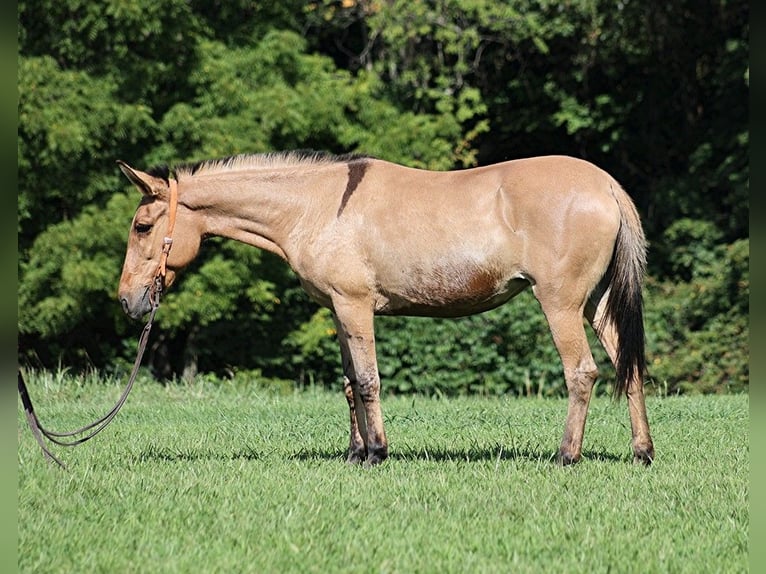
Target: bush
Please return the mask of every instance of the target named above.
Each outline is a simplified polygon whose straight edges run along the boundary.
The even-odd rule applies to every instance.
[[[667,240],[681,241],[669,260],[671,272],[662,280],[649,278],[646,291],[646,324],[650,378],[668,392],[683,392],[694,391],[703,393],[745,390],[749,382],[749,331],[748,320],[749,298],[749,240],[745,239],[729,244],[716,244],[711,241],[716,235],[708,223],[682,219],[666,231]]]

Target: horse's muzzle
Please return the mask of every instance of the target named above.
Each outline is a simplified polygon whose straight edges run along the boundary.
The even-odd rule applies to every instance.
[[[135,320],[139,320],[145,315],[151,311],[151,302],[149,296],[149,288],[147,288],[137,297],[131,297],[127,294],[120,294],[119,299],[124,312],[131,318]]]

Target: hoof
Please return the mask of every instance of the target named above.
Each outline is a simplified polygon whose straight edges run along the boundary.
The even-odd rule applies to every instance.
[[[577,463],[580,459],[580,454],[575,455],[571,453],[560,450],[559,451],[556,456],[556,462],[562,466],[568,466]]]
[[[366,453],[364,449],[360,450],[350,450],[347,458],[346,463],[352,465],[358,465],[364,463],[366,457]]]
[[[387,447],[383,447],[372,451],[368,454],[367,458],[364,463],[364,466],[367,468],[379,465],[380,464],[385,461],[388,456],[388,451]]]
[[[654,457],[654,450],[652,446],[646,448],[638,448],[634,449],[634,457],[633,462],[636,464],[642,464],[648,466],[652,464]]]

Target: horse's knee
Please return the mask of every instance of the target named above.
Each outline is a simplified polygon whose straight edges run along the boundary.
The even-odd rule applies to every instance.
[[[598,376],[599,372],[595,361],[590,352],[588,351],[575,372],[588,384],[593,384]]]
[[[587,389],[591,389],[599,375],[598,369],[594,363],[592,366],[587,369],[582,371],[581,376],[583,380],[583,384],[589,388]]]
[[[379,400],[380,392],[380,381],[377,375],[373,373],[374,374],[367,374],[359,378],[357,382],[357,387],[360,398],[366,404],[370,402],[375,402]]]

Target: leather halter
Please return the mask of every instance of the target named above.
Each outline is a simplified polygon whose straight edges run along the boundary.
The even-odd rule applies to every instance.
[[[62,461],[54,455],[45,443],[45,438],[56,444],[63,446],[75,446],[92,438],[110,424],[126,401],[134,383],[147,345],[150,331],[159,305],[167,269],[167,260],[173,241],[172,236],[175,224],[178,200],[178,188],[176,179],[169,179],[170,190],[167,234],[163,239],[163,245],[158,268],[150,288],[150,299],[152,306],[149,318],[140,335],[137,355],[127,384],[121,395],[112,409],[99,419],[74,431],[64,432],[51,431],[41,424],[36,414],[20,368],[18,372],[18,390],[31,431],[46,457],[56,463],[62,468],[66,468]]]
[[[165,237],[163,239],[163,244],[158,267],[151,287],[150,298],[153,307],[159,306],[160,295],[164,286],[164,282],[167,270],[167,263],[168,257],[173,241],[173,233],[175,225],[178,201],[178,187],[177,180],[173,179],[169,179],[170,196],[169,199],[168,224]]]

